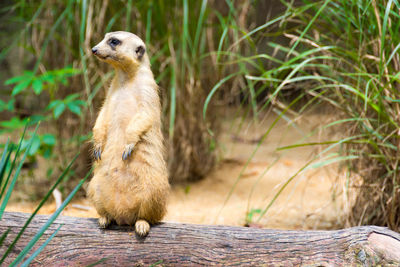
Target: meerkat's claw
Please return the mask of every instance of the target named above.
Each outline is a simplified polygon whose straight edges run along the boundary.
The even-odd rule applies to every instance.
[[[103,229],[107,228],[110,225],[111,221],[109,218],[105,217],[100,217],[98,220],[99,227]]]
[[[101,146],[99,145],[95,145],[93,152],[94,159],[97,161],[97,160],[101,160]]]
[[[122,159],[125,160],[129,159],[127,158],[130,157],[135,146],[135,144],[129,144],[127,145],[126,145],[122,155]]]
[[[135,231],[139,236],[144,237],[149,233],[150,227],[149,223],[147,221],[143,220],[137,220],[135,224]]]

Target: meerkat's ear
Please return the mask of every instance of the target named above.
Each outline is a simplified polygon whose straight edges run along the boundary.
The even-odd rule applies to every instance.
[[[145,52],[145,48],[141,45],[139,45],[136,49],[135,51],[139,60],[141,60]]]

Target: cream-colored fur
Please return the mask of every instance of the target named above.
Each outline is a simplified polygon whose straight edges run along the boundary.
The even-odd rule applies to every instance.
[[[154,80],[149,61],[143,41],[134,34],[126,32],[112,32],[106,34],[104,39],[91,50],[100,59],[112,65],[115,69],[116,73],[109,89],[103,106],[99,114],[93,129],[94,153],[96,159],[94,175],[88,187],[88,195],[100,215],[99,225],[104,228],[114,219],[118,225],[125,224],[134,225],[137,233],[142,236],[146,235],[150,229],[149,225],[159,222],[163,217],[166,211],[166,202],[169,190],[167,170],[163,154],[163,139],[161,131],[160,110],[160,103],[158,93],[158,88]]]

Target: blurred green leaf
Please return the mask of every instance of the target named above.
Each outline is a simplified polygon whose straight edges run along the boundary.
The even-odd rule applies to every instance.
[[[81,110],[79,105],[73,102],[69,103],[67,105],[71,112],[75,113],[75,114],[79,115],[81,114]]]
[[[0,99],[0,112],[5,110],[9,111],[13,111],[14,109],[14,105],[15,99],[11,99],[10,101],[6,102]]]
[[[56,141],[56,139],[54,135],[52,134],[44,134],[42,137],[43,144],[44,143],[48,145],[52,145],[51,146],[55,145]]]
[[[17,76],[9,79],[7,80],[6,80],[4,84],[7,85],[13,84],[26,79],[26,76],[24,75],[20,75],[22,76]]]
[[[31,81],[32,80],[24,80],[22,81],[15,86],[12,92],[12,96],[14,96],[18,94],[24,90],[30,85]]]
[[[50,178],[53,173],[54,169],[53,167],[49,167],[46,172],[46,177],[49,178]]]
[[[23,75],[16,76],[5,81],[5,85],[8,85],[20,82],[21,81],[28,80],[32,80],[33,75],[34,76],[33,72],[29,71],[24,71]]]
[[[6,121],[1,121],[0,124],[1,127],[6,128],[10,130],[14,130],[19,129],[24,127],[27,122],[27,119],[21,119],[17,117],[12,117],[10,120]]]
[[[33,138],[32,143],[29,150],[29,156],[31,156],[35,154],[38,150],[40,148],[41,142],[39,136],[35,135],[31,138]]]
[[[249,223],[253,222],[253,218],[255,214],[259,214],[263,211],[260,209],[251,209],[249,213],[248,211],[246,218],[246,222]]]
[[[29,126],[33,125],[40,121],[44,121],[46,118],[45,116],[39,115],[33,115],[29,117],[29,121],[27,122]]]
[[[50,102],[47,108],[48,109],[53,109],[53,108],[63,102],[60,100],[54,100]]]
[[[14,111],[14,107],[15,99],[11,99],[7,104],[7,110],[10,111]]]
[[[44,150],[43,155],[43,157],[46,159],[50,159],[52,154],[52,149],[48,147]]]
[[[54,84],[55,82],[55,77],[52,73],[48,72],[44,74],[41,77],[42,80],[47,82],[51,84]]]
[[[189,194],[190,190],[191,190],[191,186],[189,185],[188,185],[184,188],[184,192],[186,195]]]
[[[38,79],[35,79],[32,84],[33,89],[36,95],[38,95],[42,92],[43,86],[42,81]]]
[[[81,115],[81,110],[80,106],[84,106],[87,103],[79,99],[75,99],[79,97],[79,94],[72,94],[67,96],[64,100],[54,100],[48,105],[47,109],[53,109],[55,119],[56,118],[58,118],[65,109],[66,107],[72,112],[78,115]]]
[[[59,118],[59,117],[63,112],[65,110],[66,106],[63,102],[60,102],[59,104],[54,107],[53,112],[54,116],[56,119]]]
[[[79,94],[71,94],[67,96],[64,100],[65,103],[68,103],[75,99],[79,97]]]
[[[78,99],[79,100],[75,100],[72,102],[78,105],[85,106],[87,103],[85,101]]]
[[[0,99],[0,111],[2,111],[6,109],[7,105],[7,103]]]

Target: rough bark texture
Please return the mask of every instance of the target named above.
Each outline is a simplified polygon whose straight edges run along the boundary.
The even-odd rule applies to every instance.
[[[60,231],[36,259],[33,265],[68,266],[86,266],[103,259],[99,266],[148,266],[154,264],[165,266],[219,265],[226,266],[234,265],[247,266],[364,266],[400,266],[400,234],[394,232],[382,227],[371,226],[355,227],[341,230],[329,231],[290,231],[262,229],[239,227],[198,225],[171,223],[165,223],[152,227],[148,236],[144,240],[136,237],[133,228],[112,226],[109,230],[102,230],[98,228],[96,219],[65,217],[59,217],[42,238],[36,248],[61,224],[63,225]],[[22,213],[5,213],[3,218],[0,222],[0,234],[11,228],[11,231],[0,250],[0,256],[4,253],[5,249],[30,215]],[[6,262],[10,263],[35,234],[48,218],[48,216],[37,216],[28,227]]]

